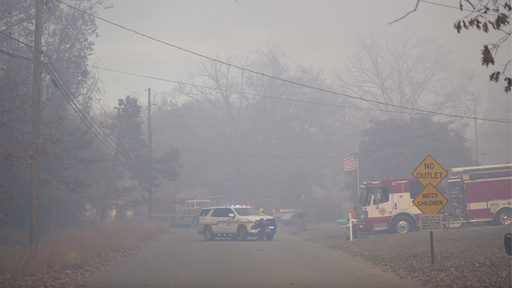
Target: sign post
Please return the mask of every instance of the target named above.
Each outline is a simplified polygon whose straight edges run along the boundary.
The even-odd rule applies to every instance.
[[[421,230],[426,230],[430,231],[431,263],[434,264],[434,255],[433,232],[442,230],[442,215],[438,214],[449,201],[435,188],[447,175],[447,171],[432,157],[429,154],[412,173],[412,176],[418,180],[425,188],[414,198],[413,203],[421,212],[425,214],[420,216]]]

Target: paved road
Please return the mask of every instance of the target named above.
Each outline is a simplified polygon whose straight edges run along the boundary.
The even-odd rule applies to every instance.
[[[260,241],[251,239],[245,242],[220,239],[213,241],[206,241],[192,228],[172,229],[170,234],[162,237],[157,241],[124,261],[81,281],[87,287],[259,287],[397,287],[415,287],[412,283],[394,277],[361,260],[331,249],[326,248],[319,244],[306,241],[287,233],[285,229],[279,230],[273,241]]]

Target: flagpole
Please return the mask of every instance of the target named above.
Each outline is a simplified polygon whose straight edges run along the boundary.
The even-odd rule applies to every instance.
[[[356,173],[357,181],[357,193],[358,197],[357,201],[359,201],[360,194],[360,190],[359,173],[359,157],[358,144],[356,144],[357,161],[357,169]]]

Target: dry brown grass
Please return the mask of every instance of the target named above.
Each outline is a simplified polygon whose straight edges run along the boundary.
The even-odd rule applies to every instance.
[[[506,254],[503,244],[504,233],[511,232],[511,226],[448,229],[441,231],[433,232],[434,246],[434,264],[431,265],[430,232],[415,232],[402,235],[382,233],[375,233],[373,237],[351,241],[346,241],[347,232],[345,227],[337,227],[333,224],[327,225],[323,224],[318,226],[310,225],[312,227],[302,235],[312,241],[327,244],[331,249],[336,249],[370,262],[399,277],[409,279],[423,287],[512,287],[512,257]]]
[[[16,287],[20,283],[30,284],[29,279],[38,279],[50,284],[45,286],[57,287],[59,282],[51,285],[51,278],[57,278],[64,282],[66,277],[59,273],[72,275],[71,271],[93,271],[98,263],[98,259],[103,259],[102,262],[108,262],[110,258],[117,258],[121,254],[126,254],[134,245],[138,245],[154,238],[165,229],[161,224],[142,220],[132,220],[88,225],[66,231],[50,239],[42,239],[35,255],[26,246],[26,241],[19,241],[24,237],[29,236],[18,233],[12,233],[11,237],[5,235],[0,249],[0,274],[0,287],[12,287],[16,283]]]

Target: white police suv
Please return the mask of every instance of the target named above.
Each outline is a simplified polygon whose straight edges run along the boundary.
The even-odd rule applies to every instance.
[[[249,237],[257,237],[260,239],[272,240],[277,230],[276,220],[271,216],[265,215],[260,213],[253,207],[242,205],[229,205],[231,206],[213,207],[204,208],[199,216],[198,233],[204,235],[205,240],[210,241],[218,237],[228,237],[234,240],[240,240],[245,241]]]

